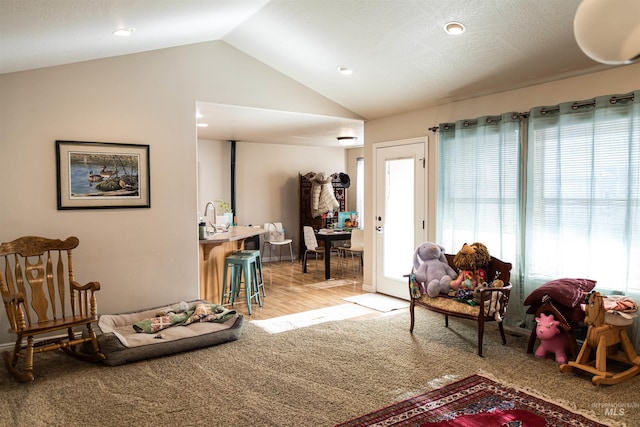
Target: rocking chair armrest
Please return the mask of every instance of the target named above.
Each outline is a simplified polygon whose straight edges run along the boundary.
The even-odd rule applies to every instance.
[[[75,281],[71,281],[73,282],[70,282],[71,286],[74,290],[81,291],[91,290],[92,291],[96,291],[100,290],[100,283],[97,281],[88,282],[88,283],[84,285],[84,286]]]
[[[25,300],[24,301],[24,296],[21,292],[17,292],[9,295],[3,295],[3,300],[5,304],[13,303],[14,304],[24,304]]]

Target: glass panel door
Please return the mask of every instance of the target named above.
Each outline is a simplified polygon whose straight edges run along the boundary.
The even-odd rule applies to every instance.
[[[405,299],[409,298],[407,279],[402,276],[411,273],[413,252],[421,242],[424,234],[425,218],[424,202],[425,198],[424,186],[425,168],[425,141],[417,143],[378,148],[376,152],[377,163],[376,196],[376,291]]]

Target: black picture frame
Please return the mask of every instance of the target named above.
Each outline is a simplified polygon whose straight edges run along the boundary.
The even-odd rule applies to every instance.
[[[150,208],[150,176],[149,145],[102,142],[91,142],[56,140],[57,190],[57,210],[80,209]]]

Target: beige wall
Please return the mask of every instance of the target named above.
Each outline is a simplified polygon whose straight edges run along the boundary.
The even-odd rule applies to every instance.
[[[406,139],[429,135],[428,172],[426,179],[428,214],[428,225],[425,240],[433,240],[435,236],[436,217],[435,212],[437,177],[436,153],[437,139],[428,129],[441,123],[512,111],[525,112],[536,106],[552,105],[562,102],[587,99],[602,95],[618,94],[640,89],[640,64],[635,64],[574,78],[561,80],[517,90],[500,93],[448,104],[381,119],[365,122],[365,194],[373,195],[374,170],[370,165],[376,143]],[[366,252],[375,253],[373,227],[366,227],[365,236]],[[375,289],[375,265],[364,269],[364,283]],[[365,210],[367,214],[367,224],[372,225],[374,197],[365,197]]]
[[[354,114],[220,41],[193,45],[36,70],[0,75],[0,242],[9,241],[23,235],[39,235],[56,237],[79,236],[81,246],[75,251],[76,277],[81,282],[100,280],[99,308],[101,313],[121,312],[198,297],[198,237],[196,223],[199,207],[197,191],[197,148],[195,120],[195,103],[199,101],[353,118]],[[151,209],[82,210],[60,211],[56,209],[55,143],[55,139],[150,144]],[[0,344],[12,341],[3,309],[0,315]]]
[[[347,159],[346,172],[350,178],[350,186],[347,192],[347,211],[356,211],[357,201],[356,189],[357,187],[357,159],[364,157],[364,147],[359,147],[357,148],[351,148],[346,150]]]
[[[215,141],[199,139],[197,143],[198,182],[198,196],[197,200],[198,212],[198,219],[204,215],[206,202],[219,199],[231,204],[231,187],[230,183],[231,169],[231,143],[228,141]]]
[[[236,213],[238,223],[242,225],[256,225],[263,226],[265,222],[282,222],[286,230],[286,238],[293,238],[293,254],[296,259],[299,249],[299,216],[298,175],[313,172],[335,173],[345,171],[345,148],[333,148],[297,146],[278,144],[267,144],[238,141],[236,145]],[[222,198],[230,202],[230,160],[229,143],[225,141],[198,140],[198,149],[200,176],[216,181],[204,182],[200,181],[199,207],[203,212],[206,201]],[[282,259],[290,257],[285,249]],[[209,178],[211,171],[216,178]]]

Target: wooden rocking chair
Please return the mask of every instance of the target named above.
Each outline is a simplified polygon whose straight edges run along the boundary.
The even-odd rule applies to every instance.
[[[79,240],[75,237],[70,237],[63,241],[31,236],[0,244],[0,289],[11,329],[18,336],[12,353],[6,350],[3,354],[7,370],[20,382],[33,381],[33,355],[40,352],[61,349],[68,354],[83,360],[98,361],[106,358],[100,351],[92,323],[97,322],[97,307],[95,294],[100,288],[99,282],[90,282],[83,286],[75,281],[72,260],[72,250],[78,246]],[[88,337],[76,337],[73,327],[87,327]],[[94,354],[83,353],[81,349],[84,342],[91,342]],[[66,335],[60,336],[54,332],[66,330]],[[35,337],[41,337],[36,342]]]
[[[603,298],[598,292],[592,292],[589,296],[586,311],[585,321],[588,326],[587,336],[583,344],[576,360],[560,365],[560,372],[571,372],[575,368],[593,374],[592,381],[594,385],[604,384],[609,385],[618,383],[633,377],[640,372],[640,359],[630,341],[626,332],[627,326],[612,325],[605,323],[605,314]],[[615,373],[607,371],[607,358],[631,366],[624,371]],[[622,347],[624,354],[618,353],[617,348],[618,344]],[[591,359],[592,350],[595,350],[595,360]]]

